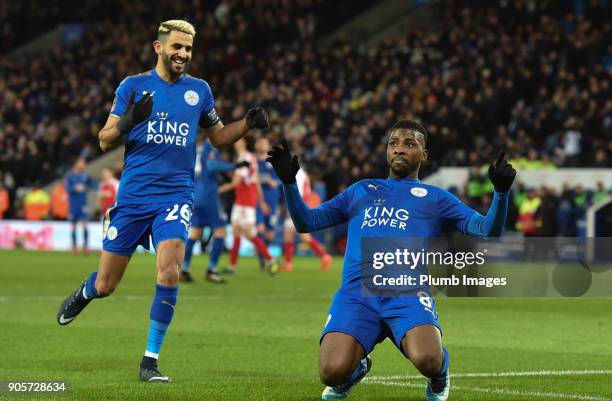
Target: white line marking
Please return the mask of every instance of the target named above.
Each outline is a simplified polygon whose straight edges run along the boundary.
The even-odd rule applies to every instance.
[[[521,371],[499,372],[464,373],[451,373],[451,378],[476,378],[499,377],[520,377],[555,376],[569,376],[592,375],[612,375],[612,370],[563,370],[557,371],[542,370],[538,371]],[[375,380],[386,380],[409,379],[423,379],[423,375],[392,375],[390,376],[374,376],[364,378],[364,381]]]
[[[550,392],[526,391],[513,390],[497,388],[468,387],[452,385],[450,390],[483,393],[524,397],[531,398],[536,397],[540,397],[549,399],[553,398],[560,399],[568,399],[576,401],[612,401],[612,399],[604,397],[579,394],[558,393]],[[424,384],[420,384],[405,382],[387,381],[383,380],[373,381],[374,377],[368,379],[366,383],[373,384],[379,384],[391,386],[396,386],[414,388],[424,388]]]

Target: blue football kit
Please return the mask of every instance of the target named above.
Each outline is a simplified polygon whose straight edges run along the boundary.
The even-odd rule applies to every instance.
[[[196,162],[196,169],[193,216],[191,221],[192,226],[200,228],[205,227],[209,227],[213,230],[226,225],[226,219],[222,216],[219,208],[220,204],[218,189],[218,181],[220,173],[233,170],[235,166],[234,163],[223,161],[219,150],[212,146],[211,142],[207,141],[198,148],[198,156]]]
[[[151,239],[156,250],[159,242],[171,239],[187,240],[192,213],[194,184],[194,166],[196,158],[196,138],[199,127],[207,129],[221,122],[215,111],[212,91],[205,81],[184,74],[171,82],[163,80],[154,69],[147,72],[128,77],[119,84],[110,114],[120,119],[126,112],[130,98],[137,102],[147,94],[153,98],[152,111],[146,120],[138,124],[121,137],[125,146],[124,168],[119,187],[116,203],[106,211],[103,222],[103,250],[118,255],[131,256],[139,244],[148,249]],[[157,361],[168,328],[172,320],[178,297],[178,285],[160,284],[159,275],[149,315],[150,319],[145,353],[141,361],[139,374],[140,380],[150,382],[170,382],[169,378],[159,373]],[[73,321],[92,299],[108,296],[109,292],[100,293],[96,286],[98,271],[94,271],[80,287],[63,301],[57,316],[58,324],[65,325]],[[170,252],[179,253],[179,247]],[[111,263],[110,268],[117,268]]]
[[[72,222],[87,220],[87,193],[88,189],[97,189],[97,184],[87,172],[71,172],[66,177],[66,182],[65,187],[68,194],[69,206],[69,213],[68,220]]]
[[[274,226],[278,218],[277,211],[280,200],[282,183],[276,174],[271,164],[265,160],[258,160],[259,176],[264,199],[267,204],[270,208],[270,213],[266,216],[258,205],[256,211],[256,223],[265,225],[266,229],[273,229]],[[270,180],[276,183],[273,186],[270,182]]]
[[[136,102],[147,92],[153,97],[153,110],[148,119],[136,126],[123,137],[125,147],[124,168],[119,187],[116,204],[106,212],[103,227],[103,250],[130,257],[139,244],[148,249],[151,236],[155,248],[160,241],[171,239],[187,240],[192,211],[194,183],[194,167],[196,156],[196,139],[198,127],[208,128],[220,122],[214,107],[214,100],[210,87],[205,81],[184,74],[175,82],[164,81],[154,69],[147,72],[131,76],[123,80],[117,89],[111,115],[120,117],[124,114],[129,97],[134,93]]]
[[[352,336],[362,345],[366,353],[371,352],[375,345],[388,337],[401,349],[401,341],[408,330],[420,325],[430,324],[440,328],[434,300],[426,286],[411,296],[387,296],[365,295],[363,285],[364,265],[372,264],[372,244],[384,253],[393,252],[398,243],[439,236],[442,226],[451,223],[460,231],[469,235],[486,236],[500,235],[505,222],[508,199],[508,195],[495,193],[488,214],[483,216],[464,204],[452,194],[440,188],[422,183],[416,179],[370,179],[357,182],[335,197],[310,210],[301,199],[296,183],[283,185],[288,209],[298,232],[311,232],[348,221],[348,239],[344,261],[341,287],[335,294],[321,338],[330,332],[341,332]]]

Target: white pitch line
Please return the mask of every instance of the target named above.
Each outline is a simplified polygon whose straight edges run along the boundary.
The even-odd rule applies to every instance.
[[[592,375],[612,375],[612,370],[561,370],[557,371],[542,370],[538,371],[520,371],[498,372],[465,373],[451,373],[451,378],[472,378],[505,377],[526,377],[549,376],[569,376]],[[390,376],[374,376],[364,378],[364,381],[375,380],[386,380],[409,379],[423,379],[423,375],[392,375]]]
[[[458,386],[452,385],[450,390],[484,393],[490,394],[505,395],[524,397],[530,398],[534,397],[563,399],[567,399],[577,401],[612,401],[612,399],[599,396],[595,396],[580,394],[575,394],[548,392],[528,391],[511,390],[507,389],[495,388],[471,387]],[[418,384],[406,382],[386,381],[385,380],[373,381],[371,377],[366,383],[373,384],[380,384],[390,386],[396,386],[414,388],[424,388],[424,384]]]

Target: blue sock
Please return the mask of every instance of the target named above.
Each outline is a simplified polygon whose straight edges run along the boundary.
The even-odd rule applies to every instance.
[[[88,246],[88,229],[85,227],[83,230],[83,245],[86,249]]]
[[[354,381],[361,373],[362,367],[361,359],[357,367],[353,372],[351,375],[350,380],[350,381]]]
[[[157,284],[155,294],[151,308],[150,315],[150,323],[145,356],[157,359],[164,340],[165,335],[174,313],[174,309],[177,301],[178,287],[172,287]]]
[[[77,238],[76,229],[72,229],[71,234],[72,244],[72,248],[75,249],[76,249],[77,245]]]
[[[95,284],[98,273],[97,271],[91,273],[87,280],[85,284],[85,290],[83,294],[86,299],[97,298],[98,296],[95,286]]]
[[[208,270],[214,271],[217,269],[217,265],[220,257],[223,251],[224,245],[224,237],[213,237],[213,243],[208,266]]]
[[[186,243],[185,253],[184,260],[182,265],[182,269],[185,270],[189,270],[191,260],[193,252],[193,247],[195,243],[195,240],[189,239],[188,239]]]

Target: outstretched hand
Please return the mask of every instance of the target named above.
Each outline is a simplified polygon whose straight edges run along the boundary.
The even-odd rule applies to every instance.
[[[296,175],[300,168],[297,156],[291,154],[287,141],[283,138],[281,141],[281,146],[275,145],[268,153],[268,157],[266,160],[271,163],[278,177],[284,184],[288,184],[296,182]]]
[[[516,176],[516,170],[505,159],[505,151],[500,149],[497,159],[490,166],[488,171],[489,179],[493,184],[496,192],[501,193],[506,193],[510,188]]]

